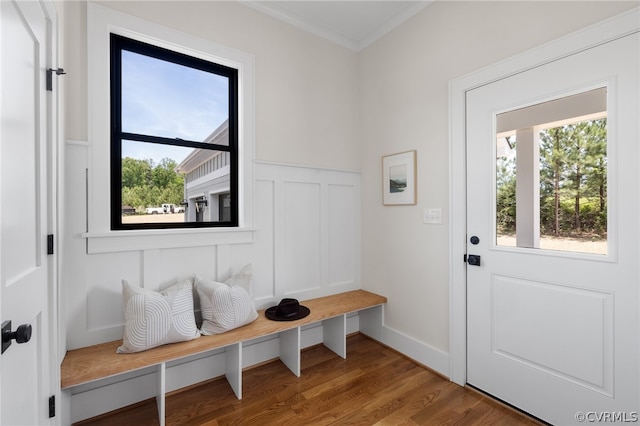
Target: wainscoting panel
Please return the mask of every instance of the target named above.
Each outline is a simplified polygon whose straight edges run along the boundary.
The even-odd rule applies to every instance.
[[[200,237],[189,247],[185,235],[175,235],[180,240],[177,247],[152,248],[152,244],[139,244],[144,248],[118,251],[93,252],[86,242],[87,218],[93,217],[88,211],[86,177],[90,172],[90,146],[87,142],[68,141],[65,150],[65,188],[64,195],[65,217],[63,241],[64,249],[61,286],[63,291],[66,339],[62,346],[70,349],[120,339],[124,329],[124,317],[122,303],[122,279],[152,290],[162,290],[192,275],[223,281],[249,263],[253,264],[255,301],[258,309],[274,305],[282,298],[289,296],[302,300],[360,288],[360,173],[261,163],[255,164],[253,241],[249,243],[213,243],[206,245]],[[196,311],[200,307],[196,297],[194,302]]]
[[[255,170],[256,182],[256,222],[260,222],[264,211],[273,212],[274,288],[276,301],[284,297],[293,297],[302,300],[360,288],[360,173],[266,163],[258,163]],[[261,227],[256,232],[256,243],[262,239],[259,234],[266,231]],[[273,197],[271,203],[264,195],[263,190]]]
[[[90,279],[86,279],[86,327],[88,332],[92,332],[124,325],[124,317],[122,307],[122,279],[126,279],[132,284],[141,286],[142,271],[141,266],[143,265],[141,252],[126,252],[122,253],[112,253],[87,257],[87,268],[92,272]],[[153,290],[157,290],[158,282],[154,286]],[[117,264],[117,268],[112,267]]]
[[[357,261],[360,237],[360,229],[359,224],[360,216],[359,193],[357,186],[353,185],[337,185],[333,184],[328,186],[328,203],[327,207],[328,223],[328,282],[330,286],[341,286],[356,281],[357,273],[361,267]]]
[[[218,256],[218,251],[223,251],[225,246],[208,246],[204,247],[199,247],[172,249],[143,250],[143,275],[140,284],[146,288],[158,291],[174,284],[181,279],[193,276],[215,280],[220,279],[217,268],[220,263]]]
[[[256,228],[254,242],[252,246],[253,251],[256,255],[252,256],[254,273],[255,295],[256,304],[263,307],[276,299],[275,262],[275,213],[274,182],[264,180],[255,182],[255,196],[256,214],[254,215]],[[233,251],[240,251],[246,247],[233,247]]]
[[[279,225],[281,225],[282,237],[281,245],[282,245],[281,271],[279,275],[286,295],[292,296],[311,291],[318,291],[321,287],[321,236],[321,214],[320,185],[316,183],[292,182],[285,182],[283,184],[283,201]]]

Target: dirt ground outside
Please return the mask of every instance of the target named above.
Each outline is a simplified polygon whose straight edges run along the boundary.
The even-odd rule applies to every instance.
[[[607,243],[606,239],[595,239],[595,240],[575,238],[562,238],[547,236],[541,236],[540,245],[540,249],[574,252],[596,254],[607,254]],[[516,237],[513,235],[505,235],[503,236],[498,236],[497,243],[500,246],[516,247]]]
[[[155,214],[133,215],[122,215],[122,223],[125,224],[153,223],[171,223],[184,222],[184,213],[169,213],[165,214]]]

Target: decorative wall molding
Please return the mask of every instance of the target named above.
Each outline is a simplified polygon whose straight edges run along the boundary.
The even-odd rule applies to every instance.
[[[302,300],[360,288],[360,173],[285,165],[257,164],[254,199],[255,226],[249,230],[238,231],[210,230],[218,236],[213,238],[199,230],[154,232],[136,231],[116,236],[93,235],[87,240],[86,225],[87,215],[86,176],[91,160],[89,144],[69,141],[65,147],[65,186],[66,190],[63,282],[66,306],[67,349],[120,339],[123,332],[122,294],[121,279],[154,290],[161,290],[186,277],[193,275],[219,280],[226,279],[249,262],[253,263],[256,301],[257,308],[265,308],[288,296]],[[227,240],[219,238],[220,234],[228,234]]]
[[[255,167],[256,187],[256,220],[262,230],[268,230],[266,235],[260,231],[256,231],[256,244],[262,252],[273,251],[274,279],[275,284],[273,298],[293,297],[301,299],[317,297],[360,288],[360,205],[361,175],[355,172],[268,163],[257,163]],[[262,223],[263,219],[269,223]]]

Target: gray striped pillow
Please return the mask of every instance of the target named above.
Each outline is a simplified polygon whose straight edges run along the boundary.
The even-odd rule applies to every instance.
[[[122,280],[125,321],[123,344],[117,349],[117,353],[131,353],[143,351],[154,347],[170,343],[191,340],[200,336],[196,325],[193,307],[193,279],[189,278],[161,292],[157,292],[131,285],[127,280]]]
[[[199,297],[203,322],[200,332],[205,335],[219,334],[242,326],[252,322],[258,317],[252,298],[247,290],[241,285],[232,285],[239,279],[237,275],[228,280],[228,284],[205,279],[198,279],[196,286]],[[248,285],[251,280],[250,273],[248,278],[245,270],[243,282]]]

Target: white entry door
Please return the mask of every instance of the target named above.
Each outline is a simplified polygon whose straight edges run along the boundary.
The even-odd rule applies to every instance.
[[[49,423],[48,396],[52,394],[51,377],[50,343],[57,337],[51,333],[57,330],[48,308],[52,295],[51,256],[47,257],[47,234],[50,227],[50,187],[48,168],[52,145],[50,138],[51,125],[46,90],[46,76],[49,43],[48,32],[51,24],[40,2],[1,1],[0,112],[1,116],[0,139],[0,294],[1,304],[0,315],[3,326],[3,352],[0,358],[0,425],[41,425]],[[5,328],[9,329],[10,320],[10,332],[18,332],[14,339],[6,338]]]
[[[591,422],[628,422],[637,420],[640,410],[640,320],[639,263],[640,255],[640,176],[639,37],[636,33],[471,90],[467,94],[467,252],[470,256],[467,265],[467,382],[552,424],[563,425]],[[584,231],[587,212],[598,217],[605,232],[587,239],[584,234],[555,237],[555,220],[549,220],[549,209],[558,211],[563,222],[578,227],[568,233]],[[595,169],[594,151],[605,150],[601,190],[595,192],[593,179],[580,172],[588,167]],[[575,147],[580,132],[606,138],[598,148]],[[570,203],[552,194],[567,195],[572,189],[578,193]],[[555,166],[564,172],[564,181],[550,178]],[[504,190],[506,180],[513,179],[511,199]],[[549,158],[556,148],[557,160]]]

